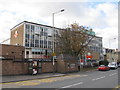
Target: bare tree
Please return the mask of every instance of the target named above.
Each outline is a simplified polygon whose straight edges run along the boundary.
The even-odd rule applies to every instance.
[[[57,42],[56,45],[56,52],[58,55],[61,54],[65,54],[75,56],[81,55],[82,56],[85,52],[89,51],[88,46],[88,45],[90,42],[94,37],[94,35],[91,35],[88,33],[92,32],[92,29],[90,29],[87,27],[79,26],[78,24],[74,23],[75,24],[71,24],[70,26],[63,30],[61,30],[57,36],[56,41]]]

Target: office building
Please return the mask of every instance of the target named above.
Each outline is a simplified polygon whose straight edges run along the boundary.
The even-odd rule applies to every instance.
[[[22,22],[11,29],[11,37],[10,44],[14,45],[18,45],[25,46],[25,58],[35,58],[33,59],[40,58],[47,58],[51,56],[53,44],[52,45],[53,41],[53,38],[55,38],[51,36],[53,36],[53,27],[45,25],[35,23],[26,21],[24,21]],[[58,30],[61,30],[58,28],[54,28],[56,32],[54,32],[54,36],[56,34]]]

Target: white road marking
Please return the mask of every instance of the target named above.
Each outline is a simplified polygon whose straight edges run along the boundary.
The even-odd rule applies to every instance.
[[[106,77],[104,76],[99,78],[93,79],[92,78],[93,81],[98,80]]]
[[[108,75],[111,76],[118,74],[116,73],[114,73],[112,74]]]
[[[70,85],[62,87],[60,88],[66,88],[78,85],[83,84],[83,82],[79,82],[81,83],[77,83],[72,85]]]

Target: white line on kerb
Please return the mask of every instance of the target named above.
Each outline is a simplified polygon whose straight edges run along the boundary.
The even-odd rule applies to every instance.
[[[81,83],[77,83],[72,85],[70,85],[62,87],[60,88],[66,88],[78,85],[83,84],[83,82],[79,82]]]
[[[110,74],[109,76],[112,76],[118,73],[112,73],[114,74]]]
[[[99,78],[93,79],[91,80],[95,81],[93,80],[98,80],[106,77],[104,76]]]

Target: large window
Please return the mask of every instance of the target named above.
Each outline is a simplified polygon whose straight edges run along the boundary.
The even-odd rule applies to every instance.
[[[30,25],[26,24],[26,30],[29,30],[30,29]]]
[[[32,47],[47,48],[52,48],[52,44],[51,41],[52,43],[51,37],[48,37],[48,33],[50,33],[48,31],[50,28],[49,29],[46,27],[35,25],[26,24],[25,30],[26,28],[25,32],[26,30],[25,37],[25,46],[28,47]]]

